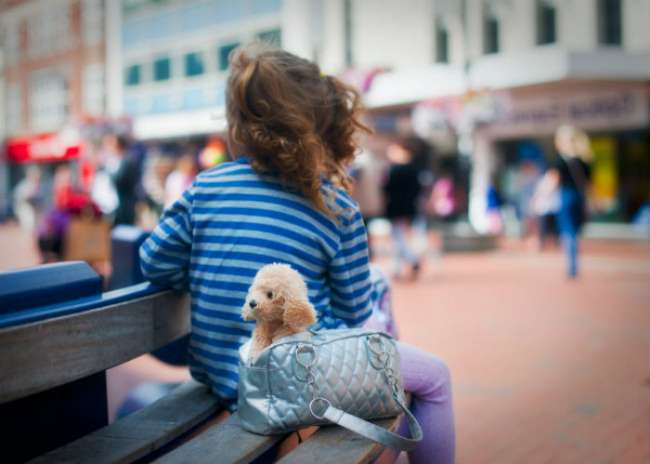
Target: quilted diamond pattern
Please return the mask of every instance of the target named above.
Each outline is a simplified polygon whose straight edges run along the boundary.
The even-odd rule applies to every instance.
[[[257,411],[253,415],[240,410],[241,417],[265,417],[268,424],[242,424],[250,430],[270,433],[291,431],[308,425],[325,423],[314,418],[309,412],[309,403],[313,397],[327,398],[333,406],[365,419],[371,419],[395,416],[401,412],[393,397],[391,388],[383,371],[373,366],[368,357],[374,356],[374,365],[381,365],[368,346],[370,336],[382,337],[384,347],[389,352],[388,365],[396,373],[399,389],[402,395],[399,360],[394,341],[384,333],[364,329],[321,330],[308,337],[288,337],[266,350],[255,363],[255,368],[265,367],[267,375],[240,379],[240,395],[248,395],[247,401],[240,401],[240,408],[263,407],[267,411]],[[300,344],[312,346],[316,355],[311,370],[315,379],[313,393],[305,379],[309,376],[304,367],[296,361],[296,351]],[[250,395],[259,396],[264,395],[265,401],[250,401]],[[244,369],[241,376],[247,376]]]

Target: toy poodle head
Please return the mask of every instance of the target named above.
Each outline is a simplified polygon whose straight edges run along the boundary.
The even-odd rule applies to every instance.
[[[248,292],[242,312],[243,320],[255,320],[259,322],[278,323],[287,327],[296,332],[302,331],[316,322],[316,313],[308,298],[307,287],[301,275],[287,264],[274,263],[263,267],[258,271]]]

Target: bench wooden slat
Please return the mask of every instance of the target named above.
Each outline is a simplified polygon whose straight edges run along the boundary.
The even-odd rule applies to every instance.
[[[352,463],[361,464],[372,462],[384,449],[383,445],[374,442],[338,426],[326,426],[321,428],[294,450],[279,460],[277,464],[301,464],[305,463],[332,464]],[[402,416],[399,417],[374,421],[374,423],[392,431],[397,430]]]
[[[265,452],[276,443],[284,439],[285,435],[268,436],[256,435],[241,428],[239,416],[235,413],[222,422],[211,426],[196,437],[154,462],[162,464],[171,464],[190,463],[194,464],[233,463],[248,463]]]
[[[49,320],[0,329],[0,404],[70,382],[107,369],[165,345],[189,331],[189,296],[167,291],[162,292],[125,302]]]
[[[176,439],[222,409],[220,402],[217,397],[210,392],[209,388],[192,380],[185,383],[151,405],[91,434],[35,459],[30,463],[69,463],[73,462],[114,463],[130,463],[149,454]]]

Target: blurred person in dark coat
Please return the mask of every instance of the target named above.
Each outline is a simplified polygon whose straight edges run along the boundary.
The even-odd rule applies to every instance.
[[[419,169],[413,162],[413,154],[409,149],[407,141],[402,140],[390,145],[387,150],[388,159],[390,163],[387,180],[384,186],[384,192],[386,200],[386,216],[391,222],[391,232],[395,249],[394,268],[394,276],[400,278],[405,263],[410,266],[412,278],[416,278],[420,269],[420,258],[413,250],[409,242],[413,221],[418,213],[418,203],[421,186],[419,180]]]
[[[114,225],[133,225],[135,222],[137,195],[137,191],[140,180],[139,171],[136,160],[132,157],[128,151],[128,143],[125,136],[111,134],[104,137],[103,141],[104,163],[104,168],[108,173],[114,186],[118,199],[118,204],[114,214]]]

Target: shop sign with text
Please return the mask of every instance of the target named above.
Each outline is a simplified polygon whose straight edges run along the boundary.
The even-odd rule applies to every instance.
[[[589,131],[633,129],[647,126],[649,122],[649,105],[648,92],[642,87],[631,87],[614,90],[600,90],[568,93],[550,92],[541,92],[534,96],[516,96],[512,94],[500,100],[499,107],[494,118],[484,126],[485,130],[495,136],[506,136],[511,137],[550,134],[561,124],[570,124]]]

